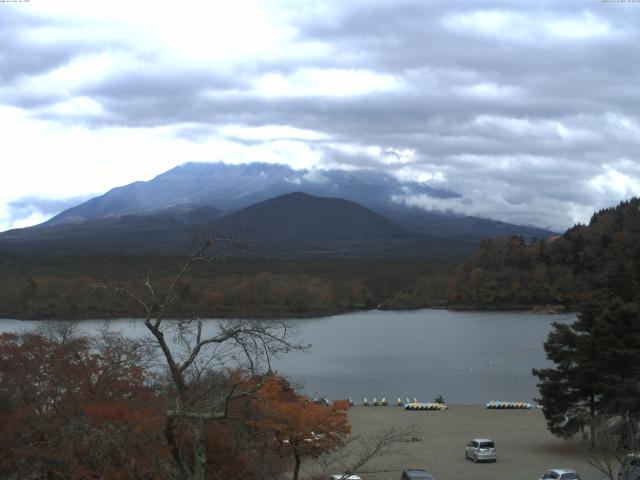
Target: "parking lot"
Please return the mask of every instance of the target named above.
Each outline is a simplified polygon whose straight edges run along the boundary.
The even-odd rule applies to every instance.
[[[403,426],[416,426],[418,441],[398,444],[395,453],[368,465],[360,475],[363,480],[399,480],[402,468],[422,468],[433,474],[435,480],[514,480],[537,479],[547,470],[553,468],[569,468],[577,471],[583,480],[600,480],[606,478],[587,463],[586,456],[578,443],[561,440],[548,433],[542,412],[538,410],[489,410],[481,406],[452,406],[446,411],[407,411],[400,407],[369,407],[357,406],[351,408],[349,416],[355,435],[371,435],[380,430],[394,425]],[[473,437],[488,437],[495,441],[497,452],[497,462],[475,464],[464,457],[464,446]]]

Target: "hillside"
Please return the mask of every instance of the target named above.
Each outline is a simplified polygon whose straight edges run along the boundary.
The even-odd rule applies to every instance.
[[[242,239],[289,239],[294,238],[307,240],[352,239],[382,239],[392,237],[407,237],[408,232],[384,217],[360,205],[344,199],[315,197],[298,191],[261,202],[224,217],[213,223],[210,228],[216,236],[220,235]]]
[[[469,238],[447,239],[411,234],[388,219],[356,203],[342,199],[316,197],[301,193],[290,193],[256,204],[219,218],[221,211],[207,207],[200,207],[184,212],[176,206],[162,214],[113,216],[69,223],[49,224],[0,233],[0,251],[28,254],[185,254],[206,237],[226,238],[245,242],[242,248],[223,242],[218,247],[218,253],[228,256],[277,257],[281,258],[348,257],[374,257],[461,258],[470,253],[476,244],[474,240]]]
[[[640,290],[640,199],[633,198],[614,207],[602,210],[593,215],[588,225],[577,225],[551,241],[525,242],[521,237],[501,238],[483,241],[472,257],[460,266],[449,293],[449,300],[452,306],[475,308],[517,308],[535,305],[549,305],[553,308],[575,308],[586,300],[607,295],[609,285],[615,284],[617,292],[625,291],[631,297]]]

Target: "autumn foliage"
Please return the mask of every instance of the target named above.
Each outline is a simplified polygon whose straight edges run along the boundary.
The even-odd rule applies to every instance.
[[[99,337],[91,339],[72,335],[0,334],[0,479],[121,479],[150,480],[173,477],[173,459],[165,434],[166,416],[175,396],[167,379],[147,366],[147,352],[142,343],[104,331]],[[216,382],[253,383],[258,388],[255,395],[232,405],[229,419],[206,423],[207,479],[251,478],[277,478],[292,468],[294,456],[314,456],[339,446],[350,431],[346,416],[346,405],[340,402],[330,406],[318,405],[294,391],[286,380],[271,373],[261,377],[244,376],[237,372],[220,371],[210,383],[202,382],[203,393]],[[188,421],[178,421],[174,431],[185,457],[190,458],[193,452]]]
[[[160,418],[154,392],[145,384],[144,370],[138,365],[139,359],[131,341],[113,337],[107,347],[82,337],[60,341],[33,334],[22,335],[4,334],[0,336],[0,465],[1,478],[48,478],[55,479],[110,478],[154,478],[155,463],[143,454],[150,443],[161,449],[160,438],[156,433]]]
[[[261,426],[272,432],[275,446],[283,455],[287,455],[294,458],[294,480],[297,479],[302,457],[316,457],[332,450],[343,444],[351,429],[347,419],[348,401],[337,401],[329,405],[312,401],[309,397],[296,394],[294,390],[286,379],[276,376],[271,376],[260,391],[260,398],[254,402],[255,409],[261,414]]]

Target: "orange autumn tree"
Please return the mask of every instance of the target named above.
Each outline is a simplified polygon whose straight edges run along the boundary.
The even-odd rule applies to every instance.
[[[347,411],[350,404],[346,401],[337,401],[330,405],[317,404],[307,396],[297,394],[287,380],[277,375],[271,375],[258,392],[259,399],[254,401],[253,406],[260,415],[259,425],[273,432],[276,447],[285,455],[293,455],[294,463],[293,480],[298,480],[302,457],[316,457],[333,450],[342,445],[351,431],[351,427],[347,418]]]
[[[107,478],[115,480],[159,478],[163,476],[158,462],[144,453],[151,447],[161,452],[163,448],[160,417],[155,393],[146,385],[140,346],[134,341],[105,333],[99,338],[72,337],[58,339],[35,334],[0,334],[0,461],[0,478],[29,478],[66,479]]]

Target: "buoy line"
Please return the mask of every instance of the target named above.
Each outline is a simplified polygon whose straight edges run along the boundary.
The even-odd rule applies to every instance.
[[[495,366],[498,364],[502,363],[502,361],[507,359],[520,357],[541,349],[541,347],[536,346],[532,346],[532,347],[522,350],[515,351],[511,352],[507,352],[496,358],[492,359],[487,362],[482,362],[477,365],[475,371],[482,369]],[[474,372],[474,367],[472,366],[467,369],[455,372],[455,376],[471,376]]]

